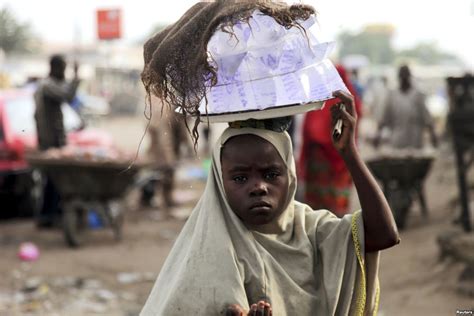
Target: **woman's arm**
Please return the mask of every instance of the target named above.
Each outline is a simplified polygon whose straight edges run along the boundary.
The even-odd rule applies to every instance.
[[[355,132],[357,116],[354,110],[354,100],[351,95],[342,91],[335,91],[334,96],[339,98],[345,106],[346,109],[341,109],[335,105],[332,109],[333,127],[338,119],[342,119],[343,125],[342,135],[337,139],[333,139],[334,145],[341,155],[353,179],[358,194],[363,216],[365,239],[365,246],[366,252],[376,251],[388,248],[398,244],[400,240],[397,228],[390,208],[378,184],[359,155],[355,140]]]
[[[68,83],[58,82],[54,80],[49,80],[43,89],[43,93],[47,96],[56,100],[60,102],[71,102],[74,98],[76,94],[78,87],[80,83],[80,80],[78,76],[78,71],[79,67],[76,61],[74,64],[74,77],[72,81]]]

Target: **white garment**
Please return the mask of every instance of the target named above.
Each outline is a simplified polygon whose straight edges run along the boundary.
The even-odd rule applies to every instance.
[[[389,139],[391,146],[397,148],[423,148],[423,133],[425,129],[433,124],[431,116],[426,107],[425,102],[425,96],[415,88],[411,88],[408,92],[403,92],[398,89],[389,92],[387,98],[382,120],[382,125],[388,127],[391,131]]]
[[[250,305],[265,297],[269,298],[274,315],[363,315],[371,313],[377,304],[375,299],[378,252],[369,254],[364,261],[364,241],[363,222],[359,212],[340,219],[326,210],[314,211],[308,206],[293,200],[296,189],[295,165],[288,133],[279,133],[266,130],[246,128],[238,129],[227,128],[214,148],[212,166],[204,193],[181,232],[166,261],[140,315],[222,315],[229,304],[238,304],[248,310]],[[234,213],[226,200],[221,171],[220,156],[222,146],[229,138],[243,134],[251,134],[259,136],[273,144],[288,167],[290,188],[285,210],[273,228],[280,228],[281,234],[266,234],[248,229]]]

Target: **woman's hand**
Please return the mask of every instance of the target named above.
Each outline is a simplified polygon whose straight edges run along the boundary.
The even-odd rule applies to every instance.
[[[266,302],[262,300],[256,304],[252,304],[249,311],[247,312],[239,305],[237,304],[233,304],[228,307],[226,311],[226,316],[272,316],[272,312],[271,305],[267,302]]]
[[[332,127],[331,131],[334,131],[334,129],[338,120],[342,120],[342,133],[338,137],[333,133],[332,135],[333,143],[335,147],[343,157],[353,154],[356,148],[355,135],[357,116],[354,104],[354,97],[348,93],[340,90],[333,92],[333,96],[339,98],[344,107],[343,109],[337,105],[332,106],[331,110],[332,120]]]

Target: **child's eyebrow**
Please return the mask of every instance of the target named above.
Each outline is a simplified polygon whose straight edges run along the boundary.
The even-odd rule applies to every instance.
[[[236,165],[238,166],[234,166],[228,171],[232,172],[247,171],[248,171],[252,168],[251,167],[242,165]]]
[[[262,166],[258,169],[263,170],[284,170],[286,168],[285,165],[275,163],[277,164],[271,164]]]
[[[267,165],[263,165],[258,167],[258,170],[264,171],[271,170],[281,170],[285,169],[285,166],[281,164],[269,164]],[[251,166],[241,165],[236,165],[229,169],[229,172],[246,172],[251,170],[252,168]]]

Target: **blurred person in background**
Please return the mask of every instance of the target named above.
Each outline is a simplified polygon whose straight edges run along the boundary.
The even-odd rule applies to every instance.
[[[392,148],[397,149],[420,150],[424,148],[424,132],[428,130],[433,148],[438,146],[438,140],[434,128],[434,124],[433,119],[426,106],[425,99],[425,95],[416,87],[412,84],[412,77],[410,69],[407,65],[403,65],[399,68],[398,75],[398,80],[399,84],[398,88],[388,92],[382,114],[374,140],[374,147],[378,147],[381,141],[383,132],[386,127],[388,131],[387,144]],[[416,184],[416,191],[420,203],[422,214],[428,216],[428,210],[422,182]]]
[[[362,101],[365,90],[363,85],[360,81],[359,76],[359,69],[357,68],[353,68],[350,72],[350,78],[352,85],[354,88],[359,98],[360,98]]]
[[[5,74],[0,72],[0,89],[5,89],[10,87],[10,82],[9,77]]]
[[[371,83],[365,91],[363,100],[365,109],[367,109],[369,114],[373,120],[377,123],[381,121],[388,92],[388,80],[386,76],[381,76],[377,78],[372,78]]]
[[[61,106],[64,102],[71,102],[74,98],[80,82],[78,75],[78,66],[76,62],[74,65],[74,78],[68,83],[65,78],[66,62],[62,55],[53,55],[50,59],[50,72],[48,77],[39,83],[34,95],[36,107],[35,116],[39,150],[44,151],[53,148],[59,148],[66,145],[66,137]],[[37,219],[37,227],[53,227],[60,220],[61,210],[59,205],[60,197],[56,189],[50,179],[46,178],[43,206]]]
[[[165,208],[168,212],[177,204],[173,197],[173,193],[175,186],[175,170],[183,151],[192,151],[190,140],[187,131],[184,118],[181,114],[175,112],[170,106],[162,105],[162,101],[155,97],[151,98],[151,121],[148,128],[148,132],[150,143],[148,150],[148,156],[154,167],[161,175],[158,180],[154,180],[150,181],[143,186],[141,199],[142,205],[151,206],[151,203],[157,189],[157,184],[161,183],[163,200]]]
[[[302,147],[299,162],[299,177],[304,183],[304,201],[314,209],[328,209],[340,217],[346,214],[349,210],[350,193],[353,181],[349,172],[343,160],[333,145],[331,137],[332,133],[331,128],[331,117],[330,108],[339,101],[337,98],[326,101],[323,109],[306,113],[304,118],[302,130]],[[336,68],[345,84],[355,99],[355,108],[358,116],[361,117],[362,107],[360,98],[348,77],[346,70],[342,65],[338,65]]]
[[[410,68],[406,65],[402,65],[399,69],[398,74],[398,80],[399,84],[398,88],[388,92],[382,112],[374,142],[375,147],[379,146],[383,129],[387,127],[390,131],[388,142],[391,147],[402,149],[421,149],[424,145],[424,131],[428,129],[433,147],[437,147],[437,137],[435,133],[433,120],[426,106],[425,99],[425,95],[413,85]]]

